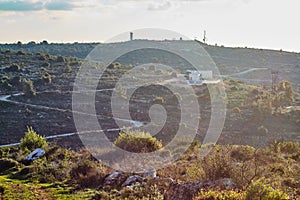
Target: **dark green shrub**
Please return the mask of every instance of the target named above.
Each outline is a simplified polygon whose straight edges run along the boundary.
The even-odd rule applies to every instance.
[[[137,131],[130,131],[126,132],[121,132],[119,136],[115,142],[115,145],[127,151],[139,153],[153,152],[163,147],[162,143],[155,138],[150,135],[150,133],[146,133]]]
[[[25,136],[21,139],[20,144],[21,149],[25,150],[29,150],[30,151],[34,150],[38,148],[45,148],[47,146],[47,142],[46,142],[45,138],[39,135],[34,131],[32,127],[27,127],[27,132],[25,132]]]
[[[2,172],[12,168],[18,166],[18,162],[12,159],[7,158],[3,158],[1,159],[0,160],[0,172]]]

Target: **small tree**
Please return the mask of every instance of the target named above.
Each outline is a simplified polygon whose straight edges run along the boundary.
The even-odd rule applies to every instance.
[[[40,135],[39,135],[34,131],[32,127],[27,127],[27,132],[25,132],[25,136],[21,139],[20,144],[21,149],[26,150],[32,151],[33,150],[37,148],[45,148],[47,145],[46,139]]]

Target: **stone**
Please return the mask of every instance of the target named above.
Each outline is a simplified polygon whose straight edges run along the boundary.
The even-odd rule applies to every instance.
[[[150,168],[144,171],[146,172],[143,173],[143,177],[146,178],[152,178],[150,179],[156,178],[156,170],[154,168]]]
[[[123,173],[117,171],[115,172],[114,172],[106,177],[104,181],[104,185],[110,185],[114,183],[115,181],[116,183],[116,181],[122,174]]]
[[[32,152],[22,161],[24,165],[25,164],[26,166],[26,164],[30,164],[31,162],[40,158],[44,156],[45,155],[45,151],[43,149],[39,148],[36,149]]]
[[[138,182],[142,182],[143,180],[143,179],[141,176],[137,175],[132,175],[134,176],[129,176],[126,180],[122,185],[122,187],[124,187],[132,185]]]

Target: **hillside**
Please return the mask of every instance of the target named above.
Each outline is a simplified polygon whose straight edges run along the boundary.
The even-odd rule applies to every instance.
[[[199,85],[191,86],[195,94],[185,93],[181,96],[172,93],[166,88],[156,88],[152,85],[136,91],[129,99],[125,96],[135,82],[146,81],[154,77],[157,82],[162,84],[184,75],[179,73],[191,68],[188,62],[178,56],[162,51],[152,49],[135,51],[120,57],[108,66],[101,77],[96,76],[102,66],[91,62],[91,67],[81,78],[87,83],[86,87],[81,88],[74,84],[77,73],[84,61],[78,58],[38,52],[34,53],[19,49],[13,50],[0,50],[0,199],[164,199],[168,200],[187,199],[226,199],[239,200],[261,198],[269,200],[280,199],[299,199],[300,123],[299,91],[292,88],[292,83],[298,83],[299,71],[299,54],[263,50],[235,49],[206,46],[207,51],[216,51],[214,58],[222,73],[226,96],[210,91],[208,85]],[[131,153],[129,157],[120,155],[114,150],[96,146],[93,156],[79,138],[87,132],[78,132],[74,122],[74,113],[81,116],[89,135],[99,134],[99,130],[93,129],[93,122],[95,116],[107,138],[119,147],[129,152],[146,153],[165,147],[169,144],[180,125],[187,136],[177,139],[171,148],[161,149],[160,155],[162,159],[158,161],[159,167],[154,170],[149,168],[146,156],[140,163]],[[224,100],[227,107],[224,127],[216,145],[206,144],[202,142],[209,129],[212,113],[212,101]],[[120,100],[130,101],[130,118],[112,118],[111,99],[114,91]],[[197,102],[200,109],[200,118],[194,117],[195,109],[188,116],[188,123],[181,123],[181,110],[177,102],[179,98],[187,98],[191,100],[184,109],[193,109],[193,103]],[[142,172],[121,172],[107,163],[119,166],[141,166],[145,160],[146,166]],[[274,90],[269,85],[270,68],[274,65],[280,70],[280,76]],[[153,64],[139,67],[120,87],[115,86],[121,76],[131,71],[135,65],[149,62]],[[37,147],[43,148],[45,152],[44,156],[32,162],[26,161],[26,157]],[[158,105],[165,108],[167,115],[166,121],[161,120],[159,115],[153,115],[152,105]],[[96,78],[98,82],[94,96],[94,105],[84,100],[90,93],[91,82]],[[147,135],[138,131],[149,124],[153,121],[164,122],[161,130],[159,125],[152,127]],[[71,54],[73,46],[69,44],[67,50],[61,51],[65,45],[55,46],[57,54]],[[196,128],[197,133],[188,144],[187,137],[196,130],[189,127],[196,119],[200,121]],[[123,127],[136,128],[139,137],[135,137],[116,122],[122,122]],[[177,71],[166,70],[155,64],[158,60],[166,65],[173,66]],[[73,94],[78,94],[84,101],[74,103],[72,98]],[[206,157],[201,156],[201,149],[212,148]],[[121,47],[128,44],[110,44],[106,47]],[[95,115],[83,112],[95,107]],[[188,86],[185,81],[180,88],[185,91]],[[91,140],[97,144],[101,144],[101,140]],[[124,109],[121,101],[120,113]],[[174,159],[172,163],[167,162],[169,158]],[[211,89],[218,89],[218,84]],[[54,46],[48,43],[49,49]],[[33,49],[42,46],[37,44]],[[183,46],[179,41],[177,46]]]
[[[271,85],[271,70],[278,71],[279,75],[278,80],[287,80],[291,82],[294,87],[300,84],[300,53],[296,53],[281,51],[260,49],[242,48],[234,48],[219,46],[214,46],[208,45],[198,42],[198,43],[202,45],[208,53],[213,59],[219,69],[221,74],[230,77],[234,74],[252,69],[262,69],[241,75],[233,75],[232,78],[236,78],[251,83],[256,84]],[[54,55],[59,55],[71,57],[75,57],[79,59],[83,59],[93,50],[95,46],[100,45],[105,48],[119,49],[131,42],[124,42],[122,43],[103,44],[93,43],[53,44],[44,43],[38,44],[31,43],[27,44],[1,44],[0,48],[5,49],[11,49],[17,51],[22,51],[36,53],[42,53]],[[136,64],[145,62],[144,57],[139,57],[138,55],[144,52],[137,52],[137,55],[134,59],[135,63],[125,58],[121,62],[125,64]],[[190,41],[162,41],[162,43],[175,43],[187,45],[191,44],[192,45],[196,42]],[[161,52],[155,51],[157,52],[151,52],[153,58],[157,58],[161,57]],[[135,43],[144,42],[149,44],[155,41],[141,40],[136,40]],[[166,59],[172,61],[165,64],[179,63],[173,59]],[[172,57],[172,55],[166,55],[165,53],[164,58]],[[155,62],[155,59],[150,61]]]

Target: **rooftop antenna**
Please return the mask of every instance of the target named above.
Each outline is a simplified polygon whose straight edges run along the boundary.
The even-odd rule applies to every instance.
[[[130,41],[134,40],[133,39],[133,32],[130,32]]]
[[[204,30],[204,34],[203,41],[206,45],[207,41],[206,30]]]

